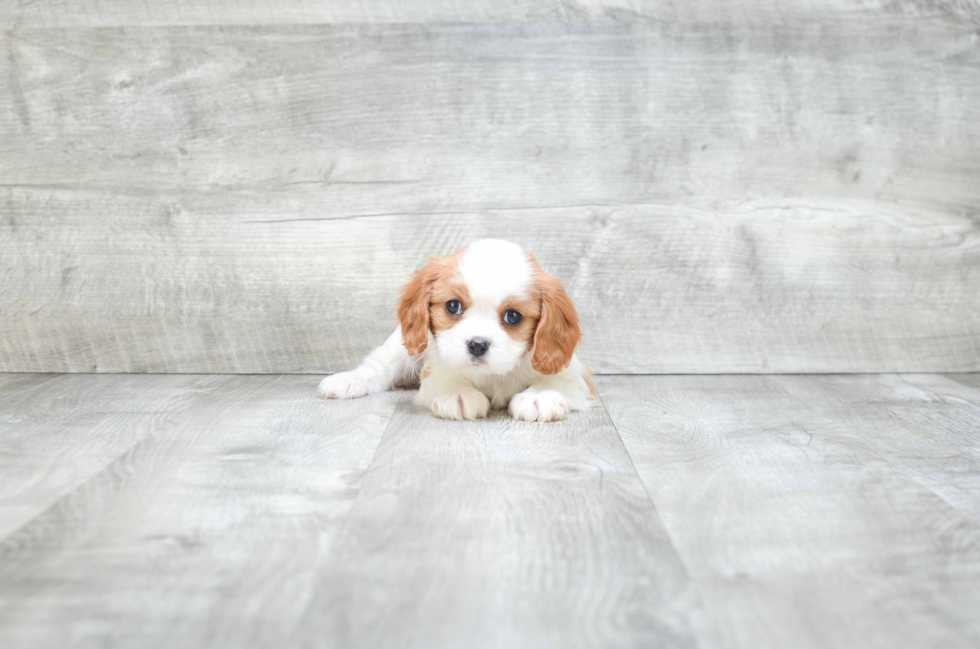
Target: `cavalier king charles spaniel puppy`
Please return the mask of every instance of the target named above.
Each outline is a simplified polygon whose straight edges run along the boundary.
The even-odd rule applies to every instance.
[[[558,279],[544,272],[532,255],[515,244],[500,240],[479,240],[449,256],[433,258],[404,286],[397,312],[400,327],[356,369],[323,378],[318,389],[325,398],[356,398],[421,381],[415,403],[430,408],[436,416],[447,419],[468,420],[486,417],[491,408],[507,408],[513,418],[528,421],[551,421],[564,419],[568,412],[596,406],[597,396],[588,370],[574,352],[581,339],[577,310]]]

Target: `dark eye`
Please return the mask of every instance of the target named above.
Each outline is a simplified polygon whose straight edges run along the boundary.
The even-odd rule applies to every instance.
[[[506,311],[503,317],[505,323],[511,325],[516,325],[521,322],[523,318],[522,314],[516,311],[511,309]]]
[[[454,315],[458,315],[462,314],[463,310],[462,304],[457,300],[451,300],[445,303],[446,309],[449,314]]]

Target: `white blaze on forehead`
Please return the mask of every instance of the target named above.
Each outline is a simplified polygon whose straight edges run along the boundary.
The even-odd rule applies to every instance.
[[[472,299],[478,303],[484,303],[493,307],[509,296],[525,293],[531,284],[532,269],[523,249],[514,243],[493,239],[475,241],[466,248],[459,262],[459,270],[463,280],[468,286]]]

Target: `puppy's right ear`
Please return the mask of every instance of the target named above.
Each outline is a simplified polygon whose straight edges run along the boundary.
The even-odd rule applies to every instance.
[[[429,311],[432,286],[438,277],[439,269],[444,265],[441,258],[433,258],[421,269],[414,272],[410,280],[403,288],[397,312],[399,322],[401,326],[403,343],[410,355],[416,355],[426,350],[430,322]]]

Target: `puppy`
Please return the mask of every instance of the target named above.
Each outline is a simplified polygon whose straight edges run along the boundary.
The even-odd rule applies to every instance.
[[[513,418],[528,421],[551,421],[564,419],[569,411],[590,408],[598,402],[590,374],[574,352],[581,339],[577,310],[557,278],[545,273],[532,255],[510,241],[479,240],[451,255],[432,259],[404,286],[397,312],[400,325],[384,344],[372,352],[358,368],[323,378],[318,390],[325,398],[357,398],[421,380],[415,403],[430,408],[436,416],[447,419],[468,420],[486,417],[491,408],[507,408]]]

